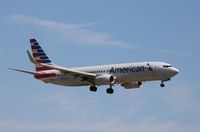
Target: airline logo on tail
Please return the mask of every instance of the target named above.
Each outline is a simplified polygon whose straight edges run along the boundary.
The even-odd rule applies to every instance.
[[[31,47],[32,51],[32,55],[35,62],[43,63],[48,64],[52,64],[51,60],[49,58],[44,51],[40,46],[38,42],[37,43],[36,39],[30,39]],[[50,70],[52,69],[47,67],[41,66],[36,64],[35,67],[36,65],[36,71],[39,71]]]

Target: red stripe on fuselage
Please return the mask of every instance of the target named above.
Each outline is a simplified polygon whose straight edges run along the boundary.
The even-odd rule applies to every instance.
[[[55,73],[46,73],[48,74],[39,75],[35,75],[35,78],[38,79],[43,79],[53,77],[57,76],[56,75]]]

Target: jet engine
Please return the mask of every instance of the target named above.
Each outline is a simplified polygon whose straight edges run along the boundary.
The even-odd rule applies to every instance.
[[[124,83],[120,85],[127,89],[140,88],[141,88],[142,84],[142,82],[127,82],[129,83]]]
[[[114,83],[116,78],[113,76],[108,74],[104,74],[104,75],[97,76],[95,79],[95,84],[98,85],[106,85],[113,84]]]

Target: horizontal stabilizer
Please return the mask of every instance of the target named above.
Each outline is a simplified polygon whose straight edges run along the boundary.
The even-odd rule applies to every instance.
[[[34,75],[42,75],[42,73],[35,72],[23,70],[10,68],[8,69],[12,70],[24,73]]]
[[[27,52],[29,59],[32,63],[36,64],[36,63],[33,58],[29,51],[27,49]]]

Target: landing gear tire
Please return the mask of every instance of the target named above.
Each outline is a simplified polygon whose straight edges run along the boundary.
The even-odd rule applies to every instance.
[[[165,87],[165,84],[161,83],[160,86],[161,87]]]
[[[90,86],[90,91],[95,92],[97,91],[97,87],[95,86]]]
[[[109,88],[105,91],[109,94],[113,94],[114,90],[111,88]]]

